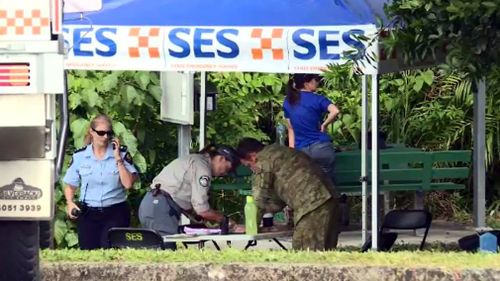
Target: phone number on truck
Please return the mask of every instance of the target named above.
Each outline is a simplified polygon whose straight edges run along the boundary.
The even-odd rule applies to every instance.
[[[35,204],[23,204],[19,205],[13,204],[0,204],[0,211],[9,212],[15,211],[26,212],[37,212],[41,211],[41,205]]]

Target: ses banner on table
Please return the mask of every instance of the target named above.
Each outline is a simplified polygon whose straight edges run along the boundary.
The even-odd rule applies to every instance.
[[[192,27],[119,26],[96,26],[66,25],[63,30],[67,52],[65,67],[69,69],[181,71],[247,71],[285,73],[290,72],[318,73],[331,63],[341,64],[346,61],[345,51],[354,50],[364,50],[367,43],[359,40],[359,36],[373,37],[377,30],[374,25],[303,27]],[[370,53],[376,44],[372,44],[366,51]]]

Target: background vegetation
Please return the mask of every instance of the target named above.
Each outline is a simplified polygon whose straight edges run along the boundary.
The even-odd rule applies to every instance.
[[[100,112],[108,114],[114,119],[114,131],[128,147],[141,174],[141,180],[129,194],[129,200],[135,212],[146,188],[157,173],[177,155],[176,125],[160,121],[159,115],[161,91],[159,87],[159,74],[154,72],[100,72],[72,71],[69,76],[70,126],[71,131],[66,157],[68,162],[74,149],[80,147],[91,116]],[[471,80],[463,73],[447,73],[439,68],[384,75],[381,80],[380,95],[380,117],[382,130],[386,132],[391,143],[401,143],[430,150],[472,149],[472,106],[473,92]],[[217,111],[207,113],[207,137],[210,142],[234,144],[243,136],[252,136],[268,142],[274,142],[276,125],[283,122],[281,106],[284,96],[284,87],[287,75],[251,73],[210,73],[209,80],[217,86]],[[321,91],[341,108],[342,113],[331,129],[336,146],[351,145],[360,141],[360,79],[350,73],[349,67],[333,67],[325,75],[325,82]],[[488,180],[487,195],[492,220],[498,215],[499,207],[497,182],[500,141],[500,108],[498,104],[500,100],[500,71],[497,67],[489,76],[487,99],[487,139]],[[447,193],[429,193],[426,202],[436,216],[458,219],[465,222],[470,219],[472,201],[470,189],[451,196]],[[59,186],[56,195],[57,204],[55,235],[57,248],[75,247],[77,243],[74,223],[66,219],[62,190]],[[228,214],[238,216],[241,199],[236,193],[217,193],[212,195],[213,203]],[[397,198],[396,204],[401,207],[410,203],[411,193]],[[197,123],[193,128],[193,151],[197,150]],[[352,204],[356,213],[358,202],[353,199]]]
[[[487,78],[486,139],[488,173],[487,180],[488,219],[491,224],[499,217],[500,209],[499,193],[500,157],[500,57],[499,47],[500,29],[500,4],[496,1],[468,0],[394,0],[386,9],[392,30],[384,42],[389,51],[399,49],[408,61],[420,60],[441,50],[446,50],[446,63],[438,68],[383,75],[380,82],[380,122],[382,130],[387,133],[389,142],[431,150],[472,149],[472,103],[476,79]],[[81,146],[89,120],[98,113],[106,113],[114,119],[114,131],[129,148],[136,165],[141,170],[141,180],[129,195],[129,200],[135,211],[148,183],[177,154],[176,126],[160,121],[159,116],[161,91],[158,72],[100,72],[72,71],[69,76],[70,127],[71,131],[66,161],[70,158],[73,150]],[[234,144],[243,136],[252,136],[272,143],[276,139],[275,126],[283,122],[281,107],[287,75],[251,73],[211,73],[208,78],[217,88],[217,111],[207,114],[207,137],[210,142]],[[346,66],[333,67],[326,73],[324,86],[321,91],[339,106],[342,112],[330,131],[337,146],[351,145],[360,141],[360,82]],[[471,188],[458,193],[438,192],[428,194],[426,202],[436,216],[465,221],[471,220]],[[55,235],[57,248],[75,247],[77,243],[73,222],[66,220],[62,190],[59,185],[57,192]],[[222,193],[211,196],[215,205],[237,216],[240,198],[236,195]],[[408,196],[403,195],[395,201],[400,208],[408,204]],[[193,150],[197,150],[197,140],[193,139]],[[197,134],[197,124],[194,125],[193,136]]]
[[[472,77],[477,78],[488,76],[494,68],[500,64],[500,53],[498,49],[500,42],[500,2],[493,0],[454,0],[450,1],[436,0],[393,0],[386,8],[387,18],[393,19],[387,24],[394,28],[391,32],[391,36],[384,43],[391,49],[396,49],[403,52],[407,60],[413,61],[426,58],[428,56],[444,51],[446,58],[444,67],[449,70],[465,72]]]

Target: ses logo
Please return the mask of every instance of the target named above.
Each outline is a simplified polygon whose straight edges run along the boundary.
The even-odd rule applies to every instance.
[[[113,57],[117,52],[117,45],[115,41],[118,39],[116,35],[117,33],[117,28],[93,28],[88,27],[84,28],[75,28],[71,30],[67,28],[63,28],[63,31],[65,40],[64,42],[66,49],[70,49],[74,57],[90,57],[94,56],[107,57]],[[66,40],[66,39],[70,39],[70,41]]]
[[[95,28],[72,28],[71,32],[67,27],[63,30],[66,34],[66,38],[70,38],[70,42],[66,41],[67,46],[71,46],[72,56],[77,57],[112,57],[116,55],[118,46],[128,49],[129,56],[134,57],[130,49],[145,48],[149,49],[151,58],[160,56],[151,56],[151,49],[163,48],[167,56],[180,59],[191,57],[198,58],[210,58],[231,59],[241,56],[248,56],[252,55],[255,60],[261,58],[255,55],[255,50],[271,50],[284,52],[275,45],[290,45],[289,57],[300,60],[309,60],[313,59],[326,60],[338,60],[342,58],[342,51],[353,49],[360,50],[364,48],[364,44],[355,38],[366,33],[361,29],[337,30],[323,30],[319,28],[305,28],[293,29],[288,32],[283,32],[283,28],[264,28],[264,33],[267,29],[272,30],[272,35],[267,37],[262,35],[262,28],[253,28],[249,34],[245,29],[227,28],[194,28],[190,27],[168,28],[157,28],[160,32],[142,31],[148,27],[135,28],[122,27],[118,28],[112,27],[97,27]],[[244,50],[250,50],[249,54],[243,54],[240,47],[244,43],[252,46]],[[154,37],[161,37],[164,36],[165,44],[163,45],[160,39],[154,44]],[[138,36],[139,29],[146,34]]]

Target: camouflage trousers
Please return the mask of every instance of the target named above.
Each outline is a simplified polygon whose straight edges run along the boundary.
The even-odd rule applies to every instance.
[[[338,240],[339,230],[339,211],[337,199],[331,198],[319,207],[301,218],[296,225],[292,239],[292,247],[296,250],[328,250],[336,248]]]

